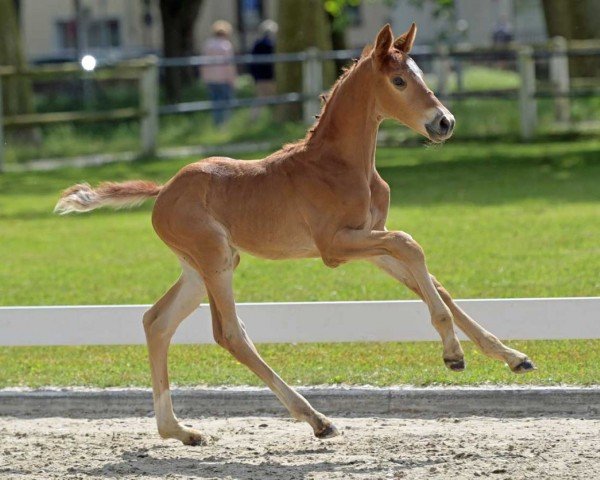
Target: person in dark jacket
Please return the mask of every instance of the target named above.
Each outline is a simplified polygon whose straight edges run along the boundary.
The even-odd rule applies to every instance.
[[[275,75],[273,63],[254,63],[250,65],[250,73],[255,81],[257,98],[264,98],[275,94]],[[251,52],[254,55],[274,54],[275,50],[275,36],[278,30],[278,25],[272,20],[264,20],[259,27],[260,37],[255,43]],[[257,119],[261,111],[261,107],[254,107],[252,110],[252,115],[253,121]]]

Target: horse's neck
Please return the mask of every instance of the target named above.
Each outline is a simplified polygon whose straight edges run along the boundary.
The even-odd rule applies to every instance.
[[[375,110],[375,98],[368,69],[370,65],[359,65],[337,87],[330,98],[311,140],[316,144],[328,143],[345,161],[357,164],[364,165],[366,172],[373,171],[377,132],[380,121]]]

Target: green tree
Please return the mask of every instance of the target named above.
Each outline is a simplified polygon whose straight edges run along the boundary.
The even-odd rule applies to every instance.
[[[276,49],[278,53],[301,52],[312,46],[322,50],[331,50],[332,46],[329,24],[323,5],[323,0],[278,0],[278,15],[279,31]],[[277,88],[280,93],[297,92],[302,90],[302,65],[297,62],[277,63],[276,68]],[[282,119],[298,120],[302,118],[301,104],[288,104],[279,109],[279,114]],[[324,81],[326,85],[332,83],[335,76],[333,63],[329,62],[324,62]]]
[[[13,66],[22,69],[26,67],[26,63],[15,6],[14,0],[0,0],[0,65],[4,65]],[[3,108],[4,114],[9,115],[25,113],[31,113],[33,110],[33,95],[30,81],[24,77],[13,77],[2,77]]]
[[[162,22],[163,56],[169,58],[184,57],[194,55],[194,27],[204,0],[160,0],[160,9]],[[180,97],[182,87],[192,82],[194,77],[192,69],[188,67],[176,68],[165,68],[165,85],[168,98],[172,101],[177,101]]]
[[[550,37],[561,36],[568,40],[589,39],[600,39],[600,2],[596,0],[544,0],[542,2],[548,34]],[[573,76],[582,76],[597,77],[600,73],[600,61],[596,58],[580,57],[570,59],[570,68]]]

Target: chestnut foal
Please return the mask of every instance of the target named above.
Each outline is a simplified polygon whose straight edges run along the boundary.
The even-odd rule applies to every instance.
[[[215,156],[187,166],[163,186],[141,181],[105,183],[93,190],[86,184],[75,185],[64,192],[55,210],[61,213],[88,211],[103,206],[131,206],[156,195],[152,221],[158,236],[176,253],[183,268],[180,279],[144,316],[143,323],[146,334],[152,374],[154,403],[159,435],[193,445],[204,442],[201,432],[182,425],[173,413],[167,369],[167,350],[176,328],[208,294],[215,340],[261,378],[296,419],[308,421],[317,437],[324,438],[338,434],[332,422],[283,381],[260,356],[237,315],[231,280],[242,251],[267,259],[321,257],[326,266],[335,267],[350,260],[367,259],[417,293],[428,306],[432,323],[442,338],[444,363],[452,370],[464,370],[463,352],[454,330],[454,322],[486,355],[504,361],[517,374],[535,368],[525,354],[507,347],[467,315],[428,271],[422,248],[407,232],[386,230],[385,225],[391,191],[375,169],[376,138],[379,125],[384,118],[393,118],[438,143],[451,137],[455,120],[424,83],[422,72],[408,55],[417,32],[415,24],[396,40],[388,24],[379,32],[374,47],[367,47],[358,61],[336,82],[317,122],[303,141],[289,145],[262,160],[243,161]]]

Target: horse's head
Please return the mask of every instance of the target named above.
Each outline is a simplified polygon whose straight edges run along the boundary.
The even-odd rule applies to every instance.
[[[454,117],[425,84],[422,72],[408,54],[412,48],[418,27],[413,23],[409,30],[395,40],[389,24],[382,28],[377,37],[373,48],[364,52],[363,55],[370,55],[372,62],[375,78],[375,91],[378,113],[385,118],[393,118],[419,133],[427,137],[434,142],[441,142],[449,138],[452,134],[455,123]]]

